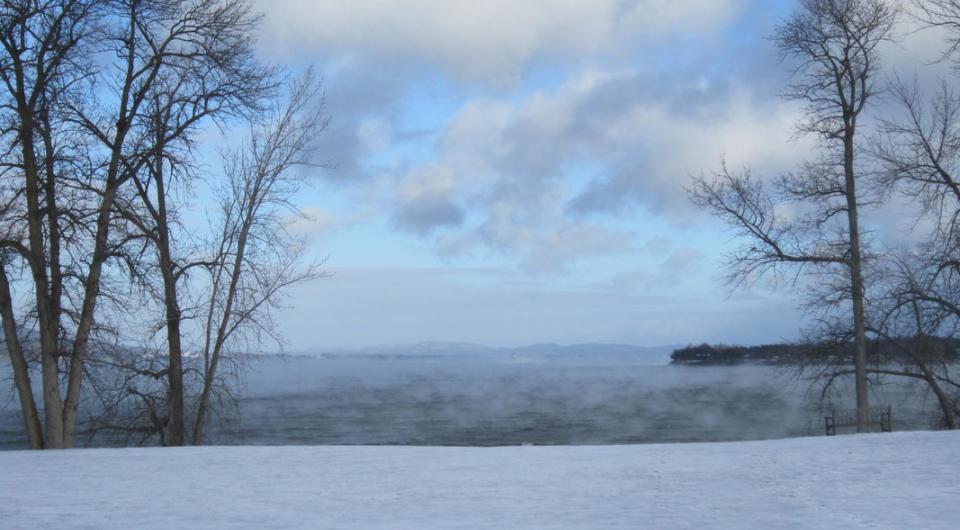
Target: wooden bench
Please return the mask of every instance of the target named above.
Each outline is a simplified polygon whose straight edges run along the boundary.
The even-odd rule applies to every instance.
[[[858,409],[839,410],[833,409],[831,416],[825,416],[826,436],[834,436],[839,428],[857,428],[861,423],[858,419]],[[881,432],[892,432],[891,405],[884,407],[874,407],[863,409],[863,423],[871,428],[879,426]]]

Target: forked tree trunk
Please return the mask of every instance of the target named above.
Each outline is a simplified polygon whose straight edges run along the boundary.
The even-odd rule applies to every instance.
[[[35,132],[34,116],[26,100],[23,72],[17,71],[20,114],[20,140],[24,174],[30,259],[29,263],[34,285],[38,325],[40,335],[42,388],[44,406],[45,448],[62,448],[64,444],[63,405],[60,394],[59,379],[59,326],[51,311],[49,296],[50,291],[46,268],[46,258],[42,225],[44,215],[40,203],[40,192],[41,184],[35,149]]]
[[[236,253],[232,266],[226,301],[223,310],[222,316],[218,324],[209,364],[204,374],[203,387],[199,398],[192,439],[195,445],[201,445],[204,427],[209,407],[209,402],[216,376],[219,361],[232,323],[233,311],[237,290],[242,272],[247,240],[253,219],[256,214],[257,204],[256,191],[247,197],[248,203],[243,205],[243,223],[237,241]]]

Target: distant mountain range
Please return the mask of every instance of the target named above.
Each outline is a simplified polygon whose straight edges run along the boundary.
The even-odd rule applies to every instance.
[[[669,363],[671,353],[681,346],[673,345],[650,347],[624,344],[588,343],[565,345],[550,343],[542,343],[519,347],[491,347],[473,343],[453,342],[422,342],[422,343],[352,349],[328,349],[317,352],[299,352],[293,355],[302,356],[329,357],[354,356],[370,356],[380,358],[416,357],[423,358],[472,357],[497,357],[518,360],[546,360],[550,359],[575,360],[596,360],[600,359],[639,362],[664,365]]]

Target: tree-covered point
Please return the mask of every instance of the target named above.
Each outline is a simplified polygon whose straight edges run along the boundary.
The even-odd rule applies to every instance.
[[[671,355],[671,365],[709,365],[762,364],[767,365],[798,364],[825,357],[853,355],[855,344],[774,344],[751,346],[745,346],[703,343],[698,345],[690,345],[673,351]],[[911,362],[918,357],[927,362],[953,362],[960,361],[960,339],[933,337],[912,337],[869,341],[867,345],[867,354],[870,362],[893,363]]]

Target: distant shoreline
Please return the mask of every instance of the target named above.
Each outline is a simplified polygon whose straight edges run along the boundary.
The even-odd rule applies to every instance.
[[[842,356],[853,356],[853,344],[772,344],[755,346],[713,345],[704,343],[697,345],[691,345],[674,350],[670,356],[670,365],[689,366],[726,366],[746,364],[773,366],[793,365],[820,359],[827,360]],[[932,361],[951,362],[960,362],[960,340],[951,338],[928,337],[912,338],[896,339],[896,343],[889,341],[872,341],[868,343],[867,354],[872,361],[892,364],[914,362],[912,355],[922,356]]]

